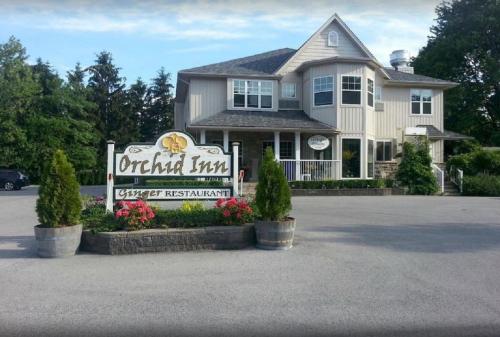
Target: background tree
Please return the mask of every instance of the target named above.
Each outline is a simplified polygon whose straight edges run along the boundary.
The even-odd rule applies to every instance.
[[[144,112],[141,116],[140,123],[140,130],[142,141],[152,141],[167,130],[173,128],[174,110],[174,101],[172,92],[173,86],[170,82],[170,74],[165,72],[164,68],[161,68],[158,72],[156,77],[152,79],[152,85],[147,91],[147,95],[146,102],[147,106]]]
[[[456,0],[442,2],[436,9],[437,17],[437,23],[431,29],[431,35],[426,46],[419,53],[412,63],[417,73],[454,81],[461,84],[445,93],[445,124],[448,129],[474,136],[482,143],[488,145],[500,145],[500,2],[496,0]]]

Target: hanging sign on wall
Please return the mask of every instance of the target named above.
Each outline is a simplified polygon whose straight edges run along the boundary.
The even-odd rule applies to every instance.
[[[330,143],[329,139],[324,136],[320,135],[313,135],[315,136],[311,136],[308,140],[308,146],[314,150],[322,150],[326,149],[329,145]]]

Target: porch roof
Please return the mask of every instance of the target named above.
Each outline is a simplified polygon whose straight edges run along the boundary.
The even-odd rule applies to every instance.
[[[473,139],[473,137],[465,135],[455,132],[446,130],[442,131],[441,131],[434,126],[432,125],[417,125],[417,127],[423,127],[427,129],[427,134],[429,139],[444,140],[460,140]]]
[[[311,118],[303,111],[297,110],[261,111],[233,110],[227,110],[193,123],[187,127],[190,128],[225,129],[250,129],[256,131],[292,130],[297,131],[314,131],[328,133],[335,133],[339,132],[335,128]]]

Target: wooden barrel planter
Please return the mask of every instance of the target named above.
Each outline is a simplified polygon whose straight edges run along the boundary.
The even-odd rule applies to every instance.
[[[255,221],[255,228],[257,243],[256,247],[261,249],[272,250],[286,250],[292,248],[296,221],[294,218],[287,218],[286,220],[280,221]]]
[[[82,225],[74,225],[74,226],[51,228],[47,228],[36,226],[34,228],[36,240],[38,244],[38,248],[37,253],[39,257],[49,258],[56,257],[65,257],[75,255],[76,252],[80,244],[82,232]]]

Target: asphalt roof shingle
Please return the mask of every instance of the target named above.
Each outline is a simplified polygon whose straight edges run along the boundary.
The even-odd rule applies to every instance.
[[[227,110],[191,124],[191,126],[198,127],[235,127],[260,129],[264,128],[269,129],[307,129],[316,130],[335,131],[334,128],[326,124],[310,118],[305,112],[298,110],[261,111]]]
[[[232,75],[273,75],[276,70],[294,54],[296,50],[288,48],[284,48],[251,56],[203,66],[189,69],[182,70],[179,72],[187,74],[191,73],[195,74]]]
[[[441,131],[438,129],[433,125],[417,125],[417,127],[425,127],[427,130],[427,134],[430,140],[431,139],[435,139],[454,140],[458,140],[473,139],[473,137],[468,136],[452,131],[447,130]]]
[[[422,75],[408,73],[400,71],[396,71],[394,68],[387,67],[383,69],[385,70],[389,76],[391,80],[405,82],[421,82],[441,84],[453,84],[454,82],[449,81],[430,77]]]

